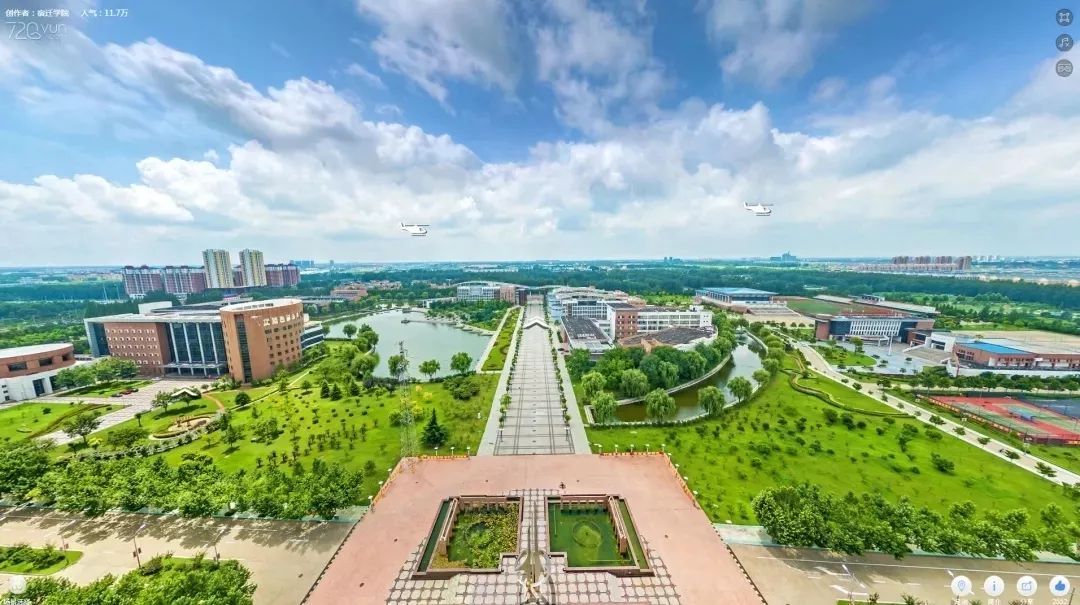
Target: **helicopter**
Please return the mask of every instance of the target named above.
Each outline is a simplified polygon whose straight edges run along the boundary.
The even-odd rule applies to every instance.
[[[772,204],[748,204],[744,202],[743,205],[745,210],[753,212],[757,216],[771,216],[772,212],[771,208]]]

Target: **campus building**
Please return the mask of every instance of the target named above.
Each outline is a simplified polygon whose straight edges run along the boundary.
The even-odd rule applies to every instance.
[[[522,286],[500,282],[482,281],[470,281],[456,284],[456,300],[460,302],[477,302],[493,300],[501,300],[513,304],[525,304],[529,288]]]
[[[717,306],[729,312],[747,314],[764,315],[790,316],[792,312],[784,301],[777,297],[777,293],[750,288],[736,287],[707,287],[695,290],[695,302],[699,304],[709,304]]]
[[[54,391],[54,378],[59,371],[75,364],[74,355],[74,346],[70,343],[55,343],[0,349],[0,402],[19,401],[49,394]]]
[[[230,288],[234,287],[234,281],[230,254],[227,250],[217,249],[207,249],[202,253],[205,272],[206,276],[207,288],[215,289]]]
[[[581,317],[599,320],[605,319],[607,315],[607,309],[603,303],[609,301],[624,302],[632,305],[645,306],[645,301],[621,291],[608,291],[598,289],[591,287],[557,287],[548,292],[546,299],[549,314],[553,322],[559,322],[564,317]]]
[[[684,327],[712,330],[712,312],[699,308],[683,309],[645,305],[639,306],[624,302],[608,301],[604,303],[607,311],[603,322],[598,322],[610,339],[621,341],[622,339],[642,333],[650,333],[673,327]]]
[[[330,299],[338,298],[349,301],[356,301],[364,297],[368,296],[368,289],[362,284],[354,283],[340,285],[331,290]]]
[[[267,277],[263,254],[260,250],[245,249],[240,251],[240,266],[242,274],[242,280],[240,284],[246,287],[262,287],[267,285]]]
[[[1004,338],[990,338],[954,343],[952,347],[955,362],[962,368],[974,368],[979,370],[1012,373],[1020,373],[1025,371],[1048,372],[1080,372],[1080,347],[1067,344],[1030,343]]]
[[[887,315],[852,315],[822,315],[815,318],[815,336],[817,340],[846,340],[852,337],[858,337],[865,341],[888,341],[911,342],[915,333],[933,330],[934,319],[901,314]]]
[[[244,383],[269,377],[278,365],[288,365],[299,360],[301,351],[322,342],[322,325],[305,323],[300,301],[296,299],[275,300],[232,304],[212,303],[175,307],[166,302],[140,305],[139,312],[84,319],[92,356],[107,356],[133,360],[143,376],[193,376],[214,377],[229,373]],[[268,336],[256,323],[264,318],[270,320]],[[281,322],[280,316],[289,316],[288,330]]]

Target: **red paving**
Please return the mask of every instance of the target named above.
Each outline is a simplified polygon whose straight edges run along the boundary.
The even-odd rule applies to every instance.
[[[392,584],[407,557],[420,544],[435,517],[441,499],[460,494],[501,494],[514,489],[533,488],[557,489],[564,481],[567,493],[610,493],[625,496],[641,535],[662,558],[670,572],[682,604],[761,605],[761,601],[740,570],[703,512],[694,505],[666,460],[660,456],[530,455],[522,456],[496,456],[416,461],[393,479],[372,511],[357,525],[307,602],[316,605],[385,603]]]
[[[1055,423],[1070,424],[1076,422],[1071,418],[1011,397],[934,396],[931,399],[944,404],[954,406],[961,410],[976,407],[991,415],[997,417],[1002,424],[1025,430],[1032,435],[1046,434],[1065,440],[1080,440],[1080,433]],[[1032,420],[1022,418],[1010,412],[1010,408],[1022,408],[1026,412],[1031,412],[1042,418],[1052,418],[1054,422],[1037,418]]]

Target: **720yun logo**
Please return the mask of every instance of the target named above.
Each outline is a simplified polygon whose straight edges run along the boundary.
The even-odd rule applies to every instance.
[[[8,40],[54,40],[62,38],[66,33],[67,28],[66,24],[60,23],[40,23],[36,21],[8,21],[4,23],[9,27]]]

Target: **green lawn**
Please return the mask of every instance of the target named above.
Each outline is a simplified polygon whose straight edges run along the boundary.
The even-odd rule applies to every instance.
[[[831,365],[860,366],[873,367],[878,361],[867,355],[849,350],[843,347],[836,345],[815,345],[814,347]]]
[[[42,435],[53,431],[66,419],[81,412],[92,411],[102,414],[110,412],[120,408],[120,406],[99,404],[83,405],[72,403],[24,403],[0,410],[0,441],[16,441]]]
[[[482,367],[483,371],[498,371],[502,369],[506,359],[514,329],[516,328],[518,318],[521,312],[521,307],[515,307],[509,311],[509,314],[502,328],[496,338],[496,341]]]
[[[118,393],[128,388],[140,389],[153,383],[149,380],[117,380],[83,387],[64,393],[63,396],[111,397],[113,394]]]
[[[80,560],[83,552],[70,550],[66,551],[56,551],[58,561],[50,565],[42,567],[28,561],[13,562],[7,558],[7,553],[15,549],[0,547],[0,557],[0,573],[35,575],[48,575],[66,568]],[[44,549],[26,548],[19,550],[31,551],[36,554],[41,554]]]
[[[219,407],[211,400],[205,397],[186,403],[173,403],[167,410],[157,409],[150,411],[138,419],[134,418],[99,432],[91,434],[89,438],[92,445],[96,444],[96,448],[104,450],[114,449],[106,444],[108,435],[124,428],[136,426],[140,426],[151,435],[165,431],[174,423],[182,419],[195,416],[211,416],[217,413]],[[152,442],[148,439],[144,439],[134,445],[137,446]]]
[[[724,417],[678,427],[629,427],[587,430],[591,442],[603,444],[604,451],[626,451],[632,443],[639,452],[648,446],[654,451],[664,444],[712,521],[740,523],[755,523],[750,501],[762,488],[810,481],[833,493],[877,492],[894,501],[906,495],[915,504],[944,512],[952,502],[972,499],[981,510],[1029,509],[1035,519],[1040,508],[1053,501],[1068,511],[1077,509],[1062,488],[939,431],[941,439],[930,439],[923,424],[912,418],[891,418],[855,412],[851,418],[852,428],[847,428],[841,419],[829,425],[825,414],[845,412],[815,397],[795,390],[784,373],[773,380],[751,403],[731,409]],[[888,413],[893,410],[849,388],[821,378],[800,379],[801,384],[827,392],[849,409]],[[943,474],[931,464],[931,455],[935,453],[956,463],[954,474]],[[902,452],[897,438],[904,424],[914,426],[918,434]],[[797,429],[803,417],[804,430]]]
[[[970,428],[974,432],[978,432],[1009,444],[1018,450],[1023,449],[1038,457],[1076,473],[1080,473],[1080,448],[1073,446],[1063,446],[1036,444],[1027,444],[1014,435],[1000,431],[984,424],[978,423],[952,411],[930,404],[919,402],[909,393],[902,391],[891,389],[887,393],[927,412],[950,418]]]
[[[210,455],[219,467],[227,471],[255,468],[259,463],[265,463],[271,454],[284,456],[293,450],[293,436],[300,451],[299,460],[308,465],[316,458],[329,462],[338,461],[354,469],[363,469],[369,460],[377,471],[364,478],[363,490],[373,495],[378,489],[378,483],[400,458],[400,429],[390,424],[390,412],[399,408],[400,394],[364,394],[335,401],[321,398],[316,385],[310,391],[292,390],[287,396],[276,393],[259,402],[231,414],[232,422],[243,430],[243,438],[231,447],[222,442],[220,431],[162,454],[171,464],[178,464],[186,453],[198,453]],[[423,411],[415,420],[418,453],[435,453],[423,447],[420,437],[433,409],[437,411],[438,420],[448,431],[450,437],[438,453],[450,454],[452,445],[460,455],[469,447],[474,454],[479,445],[496,387],[498,375],[474,375],[481,387],[479,393],[466,401],[453,400],[442,383],[428,383],[408,386],[406,392]],[[271,443],[253,441],[252,424],[271,417],[277,419],[281,432]],[[366,427],[366,434],[360,435],[361,426]]]

